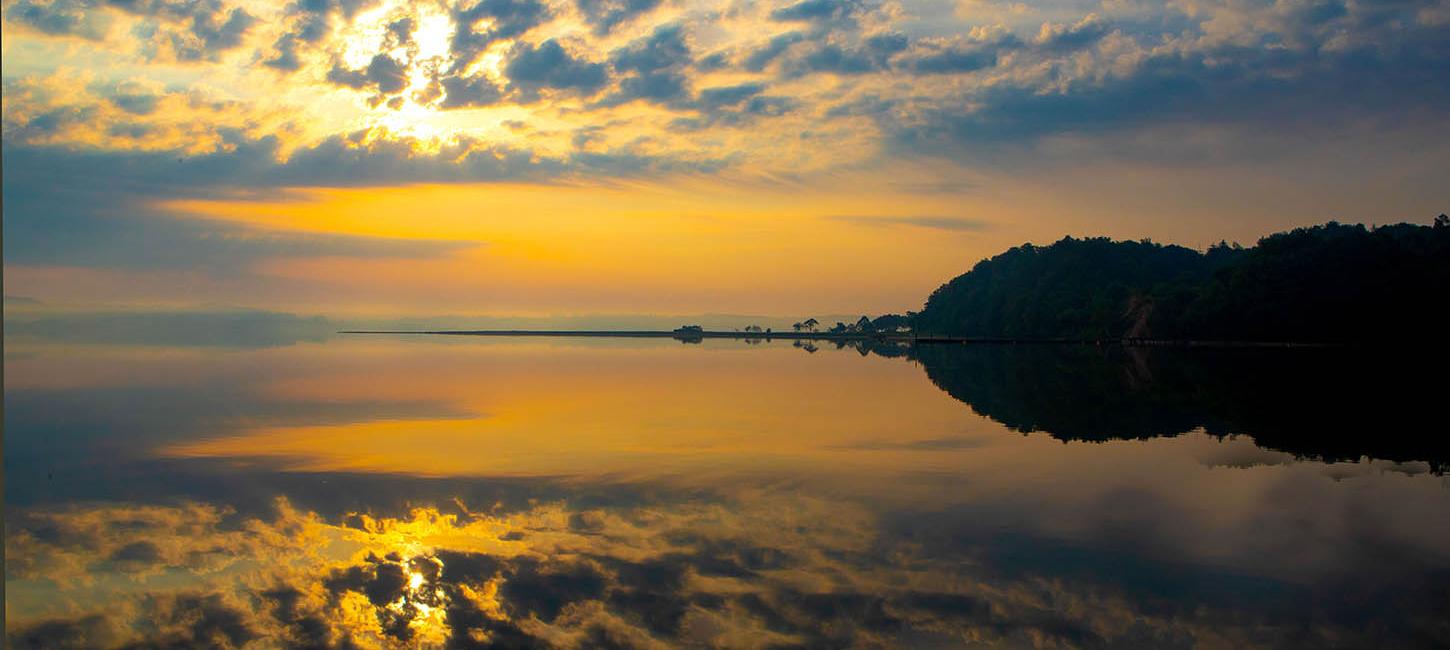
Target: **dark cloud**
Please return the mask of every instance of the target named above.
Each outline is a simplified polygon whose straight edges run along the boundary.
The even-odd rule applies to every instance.
[[[39,622],[22,629],[12,631],[8,626],[6,632],[9,647],[19,650],[61,650],[109,647],[115,644],[119,636],[110,619],[104,615],[93,614],[70,619],[56,619]]]
[[[351,19],[360,9],[371,4],[374,0],[299,0],[287,6],[285,19],[289,28],[272,44],[273,54],[262,61],[264,65],[283,72],[294,72],[301,68],[301,49],[319,46],[329,33],[334,20],[341,18],[345,20]]]
[[[526,43],[516,45],[504,70],[511,85],[520,89],[527,100],[535,96],[540,91],[546,89],[568,91],[589,95],[601,88],[608,80],[607,65],[576,57],[564,49],[558,41],[551,39],[534,46]]]
[[[648,36],[637,40],[611,53],[611,61],[616,70],[627,75],[621,80],[618,93],[607,99],[605,103],[616,104],[640,99],[663,104],[677,103],[687,98],[690,92],[688,79],[685,70],[692,62],[692,51],[685,39],[683,27],[677,24],[659,26]]]
[[[447,72],[459,73],[471,66],[490,44],[498,40],[518,37],[549,18],[550,12],[545,4],[532,0],[481,0],[465,9],[461,5],[452,13],[455,29],[450,42],[450,50],[454,61]],[[484,31],[477,31],[478,24],[486,18],[491,20]]]
[[[906,54],[897,59],[894,63],[902,70],[922,74],[960,74],[990,68],[997,65],[1001,54],[1019,48],[1021,43],[1015,36],[1004,34],[991,39],[954,42],[920,42]]]
[[[147,115],[154,112],[161,98],[157,95],[146,93],[118,93],[109,98],[114,105],[126,112],[137,115]]]
[[[1200,49],[1184,48],[1151,54],[1132,67],[1100,76],[1072,77],[1066,66],[1052,68],[1057,88],[1044,91],[1040,77],[1004,83],[954,101],[943,98],[913,118],[913,124],[896,124],[891,110],[876,113],[892,137],[891,149],[916,154],[953,149],[960,154],[964,143],[990,144],[1000,148],[1030,146],[1042,137],[1064,133],[1107,133],[1168,123],[1227,126],[1262,132],[1331,130],[1366,120],[1438,120],[1450,103],[1450,87],[1431,81],[1450,75],[1449,25],[1403,32],[1387,42],[1394,45],[1354,48],[1336,52],[1217,45]],[[1076,42],[1071,29],[1049,38],[1049,42]],[[1083,28],[1082,34],[1100,34],[1103,29],[1094,22]]]
[[[774,36],[763,46],[749,53],[742,62],[745,69],[754,72],[761,72],[774,61],[787,52],[792,46],[805,40],[805,35],[799,32],[788,32]]]
[[[402,91],[407,85],[407,67],[390,56],[380,53],[373,57],[366,68],[359,70],[350,70],[336,65],[329,71],[327,79],[336,84],[358,89],[375,88],[378,92],[389,95]]]
[[[193,19],[193,32],[202,42],[207,53],[213,53],[230,50],[240,46],[244,35],[257,19],[241,8],[236,8],[228,13],[225,21],[218,22],[216,14],[198,14]]]
[[[691,50],[685,39],[683,27],[678,24],[659,26],[648,36],[637,40],[622,48],[616,50],[610,55],[616,70],[645,73],[688,65],[691,61]]]
[[[795,109],[798,103],[790,98],[761,94],[767,89],[763,83],[747,83],[737,85],[702,89],[695,100],[686,105],[699,111],[698,117],[676,119],[671,125],[682,130],[702,130],[716,125],[729,126],[744,126],[759,117],[772,117],[785,114]]]
[[[142,51],[148,58],[167,57],[182,61],[216,60],[219,54],[239,47],[247,32],[258,20],[241,7],[227,8],[217,0],[190,1],[132,0],[105,2],[86,0],[57,0],[44,4],[23,0],[6,9],[7,19],[48,34],[76,36],[94,40],[103,39],[110,23],[106,10],[115,10],[143,18],[134,35],[142,41]]]
[[[273,47],[275,54],[264,60],[263,64],[274,69],[286,72],[296,72],[301,66],[301,61],[299,55],[299,38],[294,34],[289,33],[279,37]]]
[[[406,16],[390,22],[386,26],[387,34],[390,44],[394,46],[407,46],[412,44],[413,33],[416,27],[415,22],[412,18]]]
[[[699,96],[699,101],[702,106],[712,108],[726,106],[737,106],[762,93],[765,89],[764,84],[756,83],[745,83],[740,85],[707,88],[700,91]]]
[[[865,47],[846,46],[834,43],[827,43],[816,47],[800,49],[781,66],[785,76],[802,76],[821,73],[844,74],[863,74],[883,70],[889,53]]]
[[[464,137],[434,153],[418,153],[416,142],[407,138],[378,138],[374,132],[364,131],[336,135],[295,151],[284,161],[278,161],[279,142],[272,135],[254,139],[226,129],[220,134],[228,149],[195,156],[170,152],[71,150],[26,144],[18,139],[38,127],[54,128],[55,123],[86,118],[87,110],[72,108],[7,132],[3,154],[6,181],[2,187],[8,213],[11,204],[37,206],[47,201],[64,201],[67,206],[89,201],[86,211],[123,209],[135,198],[154,199],[211,196],[238,188],[265,189],[305,186],[355,187],[384,182],[475,182],[495,180],[532,180],[542,182],[573,174],[630,175],[646,171],[717,169],[721,162],[713,159],[679,160],[624,151],[595,151],[586,156],[548,157],[526,149],[511,149]]]
[[[95,10],[90,3],[72,0],[57,0],[47,3],[37,3],[30,0],[21,0],[6,8],[5,15],[10,22],[24,25],[46,34],[74,36],[92,40],[98,40],[105,37],[109,23],[104,14]]]
[[[482,74],[470,77],[454,76],[442,78],[439,82],[444,93],[443,99],[438,106],[445,109],[487,106],[499,102],[503,97],[503,91],[491,80]]]
[[[659,6],[661,0],[576,0],[576,6],[592,25],[594,33],[601,36],[608,35],[617,27],[649,12]]]
[[[775,10],[770,15],[771,19],[778,21],[798,21],[824,23],[830,22],[839,23],[847,23],[854,22],[855,18],[866,10],[867,5],[860,0],[803,0],[799,3]]]

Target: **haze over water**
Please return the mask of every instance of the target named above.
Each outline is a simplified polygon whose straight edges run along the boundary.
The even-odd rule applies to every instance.
[[[1450,642],[1450,489],[1433,409],[1411,386],[1416,360],[1370,361],[1346,351],[1143,350],[1047,346],[800,346],[782,342],[341,336],[285,341],[83,343],[28,336],[5,341],[6,631],[13,646],[164,644],[268,647],[437,645],[955,647],[979,643],[1023,647],[1432,647]]]

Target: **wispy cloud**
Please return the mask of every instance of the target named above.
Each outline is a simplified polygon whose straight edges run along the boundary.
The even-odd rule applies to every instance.
[[[915,227],[964,232],[980,232],[990,228],[991,224],[984,220],[960,217],[913,215],[880,216],[860,215],[835,215],[824,218],[834,221],[872,227]]]

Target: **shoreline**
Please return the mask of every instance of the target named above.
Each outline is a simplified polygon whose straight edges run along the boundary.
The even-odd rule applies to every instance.
[[[1053,339],[994,337],[963,337],[893,333],[761,332],[714,331],[682,332],[666,330],[339,330],[337,334],[468,336],[501,337],[614,338],[669,338],[685,341],[720,339],[836,341],[872,341],[920,344],[1079,345],[1141,347],[1202,347],[1219,348],[1242,347],[1267,348],[1311,348],[1346,347],[1341,343],[1148,339],[1084,339],[1062,338]]]

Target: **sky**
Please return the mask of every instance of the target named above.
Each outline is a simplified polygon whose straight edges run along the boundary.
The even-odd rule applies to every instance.
[[[222,0],[17,0],[3,3],[3,180],[5,309],[250,309],[335,316],[674,314],[872,314],[917,309],[934,287],[1009,246],[1091,234],[1204,246],[1327,221],[1424,223],[1450,208],[1450,5],[1444,0],[905,1],[833,0],[311,0],[233,3]]]

